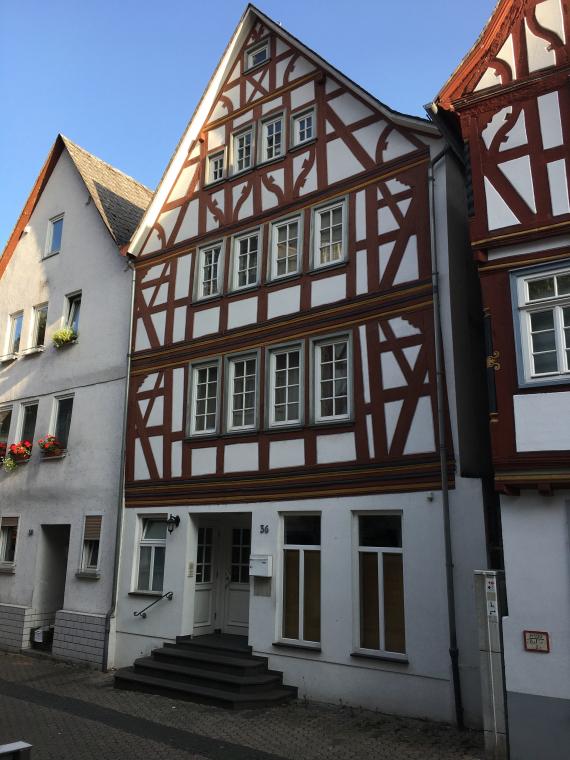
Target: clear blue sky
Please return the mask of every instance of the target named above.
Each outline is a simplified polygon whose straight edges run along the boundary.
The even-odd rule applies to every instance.
[[[0,129],[0,247],[1,252],[58,132],[154,189],[247,3],[242,0],[160,0],[0,0],[0,83],[2,100]],[[422,105],[431,100],[475,40],[493,8],[496,0],[320,0],[258,1],[259,8],[390,107],[407,113],[422,114]]]

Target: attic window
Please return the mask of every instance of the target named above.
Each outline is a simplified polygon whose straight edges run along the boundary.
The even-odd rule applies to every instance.
[[[49,222],[48,235],[46,243],[46,256],[52,255],[60,252],[62,241],[63,219],[63,215],[53,218]]]
[[[246,53],[246,69],[248,70],[259,66],[269,60],[269,41],[267,40],[262,43],[251,48]]]

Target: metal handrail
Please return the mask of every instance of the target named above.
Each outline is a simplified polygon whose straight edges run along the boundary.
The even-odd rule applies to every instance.
[[[147,617],[146,612],[149,609],[163,599],[166,598],[171,601],[173,597],[173,592],[169,591],[164,594],[160,597],[156,599],[150,604],[142,610],[138,612],[134,611],[134,616],[141,616],[143,619]]]

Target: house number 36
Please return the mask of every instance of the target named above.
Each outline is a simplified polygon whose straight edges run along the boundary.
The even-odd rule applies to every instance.
[[[258,527],[260,527],[260,534],[268,534],[269,532],[269,526],[266,524],[262,524]]]

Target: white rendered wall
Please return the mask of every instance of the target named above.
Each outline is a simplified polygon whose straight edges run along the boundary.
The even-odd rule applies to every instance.
[[[503,619],[506,683],[507,691],[570,700],[570,493],[566,491],[547,497],[534,492],[523,492],[517,497],[501,496],[501,509],[509,616]],[[526,652],[523,646],[523,630],[545,631],[549,633],[551,653],[547,654]]]
[[[441,494],[412,493],[338,499],[321,499],[226,506],[221,505],[169,508],[168,513],[181,516],[180,526],[168,535],[163,589],[174,593],[173,601],[161,600],[145,619],[132,615],[150,603],[154,598],[132,593],[136,585],[136,565],[141,518],[154,514],[152,510],[126,509],[119,586],[115,666],[131,665],[135,658],[149,653],[153,647],[193,631],[194,577],[189,577],[188,566],[196,561],[195,516],[229,516],[233,513],[250,513],[252,522],[252,554],[272,555],[274,571],[270,596],[256,596],[251,581],[249,641],[256,653],[270,657],[270,666],[284,672],[286,682],[298,686],[300,696],[328,702],[339,702],[444,721],[453,721],[450,677]],[[358,598],[353,533],[356,512],[373,510],[394,511],[402,515],[407,663],[351,657],[356,644],[357,612],[353,601]],[[289,511],[322,513],[321,652],[313,653],[291,647],[279,648],[272,645],[279,639],[281,603],[282,514]],[[477,508],[479,493],[463,480],[452,502],[455,509],[461,504],[461,517]],[[463,670],[478,656],[476,651],[461,650]],[[471,577],[457,591],[464,598],[471,595]],[[260,533],[261,524],[268,526],[268,533]]]
[[[105,615],[110,606],[120,466],[122,424],[129,325],[131,275],[69,157],[64,150],[29,221],[30,231],[22,237],[0,282],[0,345],[4,342],[10,313],[24,310],[21,349],[32,345],[32,306],[49,301],[48,320],[44,353],[18,358],[15,363],[0,365],[0,406],[12,405],[12,421],[9,442],[16,440],[21,401],[39,400],[35,440],[49,432],[55,393],[74,393],[74,399],[67,458],[52,462],[43,462],[36,445],[30,462],[11,473],[0,472],[0,515],[19,515],[14,575],[0,574],[0,602],[34,607],[34,580],[42,524],[71,524],[64,609]],[[98,581],[86,581],[74,577],[80,562],[84,516],[91,513],[103,515]],[[82,291],[78,343],[58,351],[51,344],[51,335],[63,322],[66,294]],[[62,252],[42,260],[49,220],[64,211]]]

